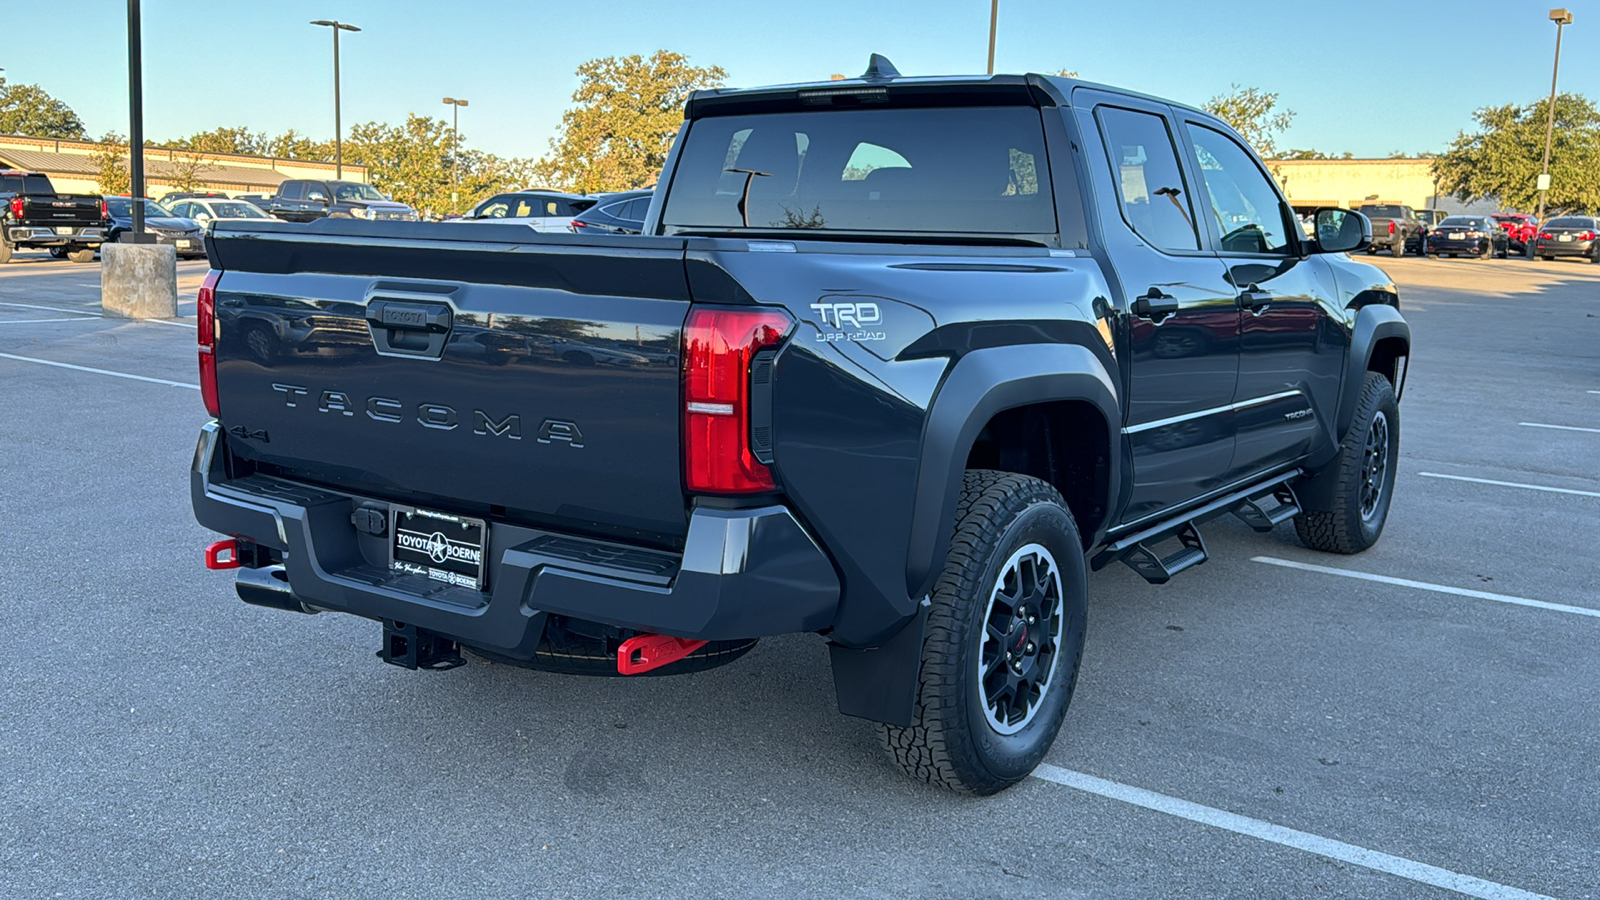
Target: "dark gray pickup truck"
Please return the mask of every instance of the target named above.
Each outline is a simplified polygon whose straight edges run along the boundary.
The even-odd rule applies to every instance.
[[[299,612],[342,611],[381,622],[380,657],[407,668],[452,668],[466,652],[515,665],[609,675],[684,672],[731,662],[763,636],[812,632],[827,640],[840,711],[879,722],[884,746],[911,775],[971,793],[994,793],[1026,776],[1050,748],[1071,697],[1085,641],[1088,571],[1121,561],[1155,584],[1207,560],[1200,525],[1228,513],[1264,532],[1289,519],[1308,547],[1351,554],[1379,540],[1393,492],[1408,334],[1391,280],[1346,255],[1371,241],[1368,221],[1350,210],[1322,209],[1307,240],[1263,164],[1226,125],[1198,109],[1051,75],[903,79],[878,58],[864,77],[831,83],[694,93],[641,237],[541,234],[489,225],[321,221],[305,226],[219,222],[207,240],[213,269],[199,295],[201,385],[209,413],[193,462],[192,499],[199,522],[228,537],[207,548],[208,566],[235,569],[244,601]]]

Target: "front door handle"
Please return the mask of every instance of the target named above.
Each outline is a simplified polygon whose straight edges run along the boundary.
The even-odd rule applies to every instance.
[[[1243,307],[1257,314],[1266,310],[1274,299],[1271,292],[1264,291],[1252,284],[1238,296]]]
[[[1132,305],[1133,314],[1139,317],[1159,322],[1167,317],[1176,313],[1179,309],[1179,304],[1176,298],[1165,294],[1156,287],[1152,286],[1145,295],[1135,299]]]

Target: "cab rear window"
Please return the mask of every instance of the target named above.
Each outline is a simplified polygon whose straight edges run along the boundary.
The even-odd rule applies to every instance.
[[[668,230],[753,230],[1048,235],[1058,230],[1039,110],[1027,106],[929,109],[838,110],[702,118],[691,123],[667,197],[662,220]]]

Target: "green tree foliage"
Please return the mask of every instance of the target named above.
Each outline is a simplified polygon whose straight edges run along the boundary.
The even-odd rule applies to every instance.
[[[291,129],[283,134],[266,140],[262,152],[266,155],[276,158],[294,159],[332,160],[334,156],[334,145],[332,141],[315,141]]]
[[[1292,110],[1277,108],[1279,95],[1253,87],[1244,88],[1234,83],[1228,93],[1211,98],[1203,108],[1222,119],[1236,131],[1265,159],[1273,158],[1276,152],[1275,136],[1288,128],[1295,114]]]
[[[1284,160],[1325,160],[1354,159],[1353,153],[1347,151],[1337,155],[1311,149],[1291,149],[1277,155],[1277,159]]]
[[[1447,151],[1435,160],[1433,168],[1442,189],[1465,201],[1491,197],[1507,208],[1533,211],[1538,205],[1537,179],[1542,161],[1549,104],[1547,99],[1530,104],[1483,107],[1474,114],[1480,130],[1470,134],[1461,132]],[[1600,109],[1582,94],[1559,94],[1556,100],[1554,134],[1550,160],[1551,187],[1546,200],[1547,211],[1600,211]]]
[[[524,186],[534,164],[528,159],[505,160],[481,151],[461,150],[459,157],[458,189],[452,175],[453,134],[449,121],[410,114],[404,127],[371,122],[354,126],[344,144],[344,160],[368,167],[370,182],[380,190],[421,211],[438,214],[463,211],[487,195]],[[452,200],[452,191],[457,190],[458,199]]]
[[[244,126],[232,127],[223,126],[185,138],[166,141],[156,146],[191,150],[202,153],[263,155],[267,140],[265,134],[253,132]]]
[[[130,154],[127,136],[114,132],[107,132],[101,139],[92,158],[97,170],[97,193],[115,195],[128,194],[131,190]]]
[[[196,191],[205,180],[205,174],[213,168],[198,152],[175,153],[172,160],[172,174],[167,180],[176,191]]]
[[[719,66],[692,67],[684,55],[660,49],[647,59],[639,55],[601,58],[585,62],[576,69],[581,84],[573,96],[574,106],[564,113],[559,134],[551,140],[551,153],[537,163],[537,173],[550,184],[586,192],[637,188],[653,183],[660,174],[673,139],[682,123],[682,107],[692,90],[721,86],[727,73]]]
[[[4,77],[0,77],[0,133],[54,138],[87,139],[87,133],[80,119],[68,105],[52,96],[36,85],[28,84],[10,84]]]

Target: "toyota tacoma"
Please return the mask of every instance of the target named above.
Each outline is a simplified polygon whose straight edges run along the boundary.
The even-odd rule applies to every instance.
[[[909,775],[964,792],[989,795],[1023,779],[1044,757],[1063,722],[1084,651],[1089,571],[1120,562],[1157,585],[1207,560],[1204,523],[1230,513],[1263,533],[1288,520],[1307,547],[1353,554],[1379,540],[1393,496],[1409,332],[1389,277],[1346,256],[1371,242],[1370,223],[1353,210],[1319,209],[1307,238],[1264,164],[1224,122],[1195,108],[1054,75],[906,78],[877,56],[860,79],[692,94],[641,235],[542,234],[487,225],[322,220],[309,224],[218,222],[207,238],[212,269],[198,296],[200,382],[208,413],[192,464],[192,503],[199,522],[226,537],[205,549],[209,567],[235,569],[242,600],[298,613],[345,612],[380,623],[379,657],[404,668],[450,669],[464,654],[545,670],[631,676],[693,671],[733,662],[763,636],[813,632],[827,641],[839,710],[877,722],[884,747]]]

